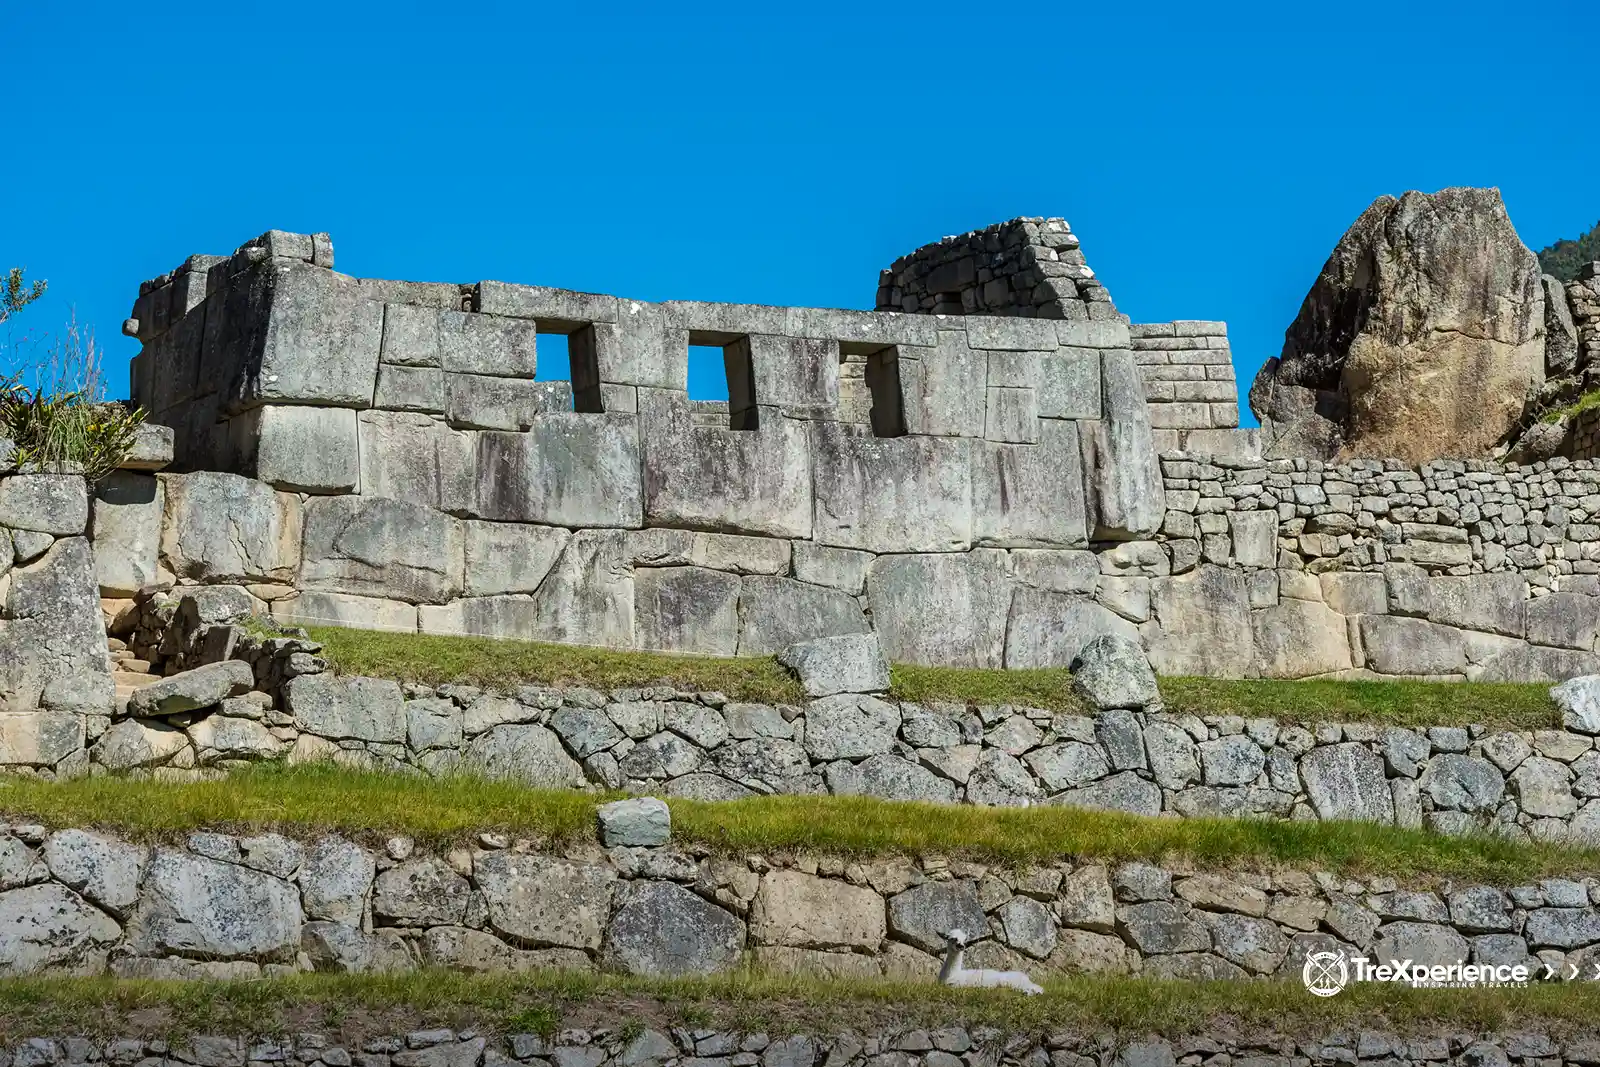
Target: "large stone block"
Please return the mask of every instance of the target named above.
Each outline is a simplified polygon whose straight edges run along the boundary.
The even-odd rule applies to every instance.
[[[652,523],[767,536],[809,538],[812,530],[812,463],[808,421],[787,418],[768,409],[756,429],[741,430],[693,426],[686,394],[641,389],[639,399],[645,446],[644,494],[646,511]]]
[[[751,373],[751,391],[756,403],[819,413],[831,412],[839,403],[839,372],[840,358],[838,342],[820,339],[753,334],[730,347],[735,366],[747,354]],[[741,395],[740,383],[730,381],[730,395]]]
[[[1114,634],[1139,644],[1139,632],[1136,626],[1097,603],[1081,596],[1019,586],[1013,593],[1007,626],[1004,664],[1007,669],[1020,669],[1070,666],[1088,642],[1101,635]]]
[[[1099,419],[1102,413],[1100,352],[1092,349],[1060,348],[1041,356],[1037,404],[1039,417],[1057,419]]]
[[[74,713],[40,710],[7,710],[7,700],[12,708],[21,709],[26,701],[26,694],[20,700],[16,698],[15,681],[0,676],[0,685],[7,687],[0,690],[0,766],[15,767],[51,767],[82,749],[86,740],[82,719]]]
[[[444,373],[442,383],[446,421],[454,428],[514,431],[524,431],[533,427],[542,416],[573,412],[574,404],[571,383],[473,374]]]
[[[1600,629],[1600,597],[1577,593],[1555,592],[1531,601],[1527,605],[1527,639],[1534,644],[1586,651],[1594,647],[1596,634]]]
[[[696,567],[677,567],[638,568],[633,572],[635,634],[633,643],[638,649],[732,656],[739,650],[739,604],[741,580],[738,576]]]
[[[1383,759],[1356,741],[1315,747],[1302,758],[1300,769],[1308,796],[1319,817],[1323,819],[1343,819],[1391,823],[1394,819],[1394,803],[1385,779]]]
[[[764,875],[751,907],[751,937],[755,944],[844,951],[877,952],[887,932],[884,902],[873,889],[790,870],[779,870]]]
[[[878,557],[869,570],[867,590],[874,625],[888,660],[902,663],[997,668],[1005,665],[1006,625],[1013,593],[1005,572],[1005,552],[981,548],[965,554],[915,554]]]
[[[102,597],[131,597],[144,587],[157,581],[165,496],[162,484],[153,474],[120,470],[109,474],[95,489],[91,530],[98,585]]]
[[[429,506],[458,515],[469,514],[475,505],[477,449],[475,433],[450,429],[442,420],[423,414],[380,411],[360,412],[358,426],[361,489],[363,496],[391,498]]]
[[[1228,515],[1234,559],[1240,566],[1265,568],[1277,566],[1277,553],[1278,519],[1275,511],[1230,511]]]
[[[981,437],[986,422],[988,353],[969,349],[966,334],[963,330],[940,330],[936,347],[922,349],[902,349],[899,368],[906,431],[910,434],[943,437]]]
[[[385,304],[380,358],[384,364],[436,369],[441,367],[439,337],[439,309],[400,303]]]
[[[1527,581],[1518,573],[1491,573],[1459,577],[1438,577],[1431,579],[1428,617],[1433,622],[1452,627],[1522,637],[1526,633]]]
[[[1009,547],[1030,547],[1086,544],[1088,539],[1079,434],[1074,423],[1058,420],[1038,420],[1039,441],[1030,445],[976,443],[973,448],[972,501],[975,539],[982,544]]]
[[[656,977],[671,977],[714,973],[735,967],[745,945],[746,931],[743,921],[683,887],[667,882],[640,881],[631,884],[619,893],[619,905],[606,934],[604,956],[611,965],[632,974]]]
[[[81,476],[48,474],[17,474],[0,478],[0,527],[48,534],[56,536],[78,536],[85,532],[89,516],[89,501],[85,480]]]
[[[815,540],[823,544],[875,552],[958,552],[971,545],[974,525],[972,440],[925,437],[876,438],[864,429],[834,422],[811,423],[815,469]]]
[[[93,558],[88,541],[81,537],[58,539],[40,556],[0,577],[0,710],[31,712],[37,705],[48,681],[77,673],[106,672],[105,629],[100,612]],[[56,737],[54,729],[41,733],[48,720],[36,720],[31,728],[17,724],[24,735],[43,745],[40,751],[54,751],[46,736]],[[24,750],[34,742],[18,740]]]
[[[485,280],[478,284],[479,310],[486,314],[544,320],[550,320],[564,327],[577,323],[613,323],[617,321],[619,299],[608,295]]]
[[[1256,673],[1256,654],[1246,575],[1241,571],[1204,564],[1188,574],[1152,580],[1152,610],[1160,632],[1149,644],[1150,661],[1158,674],[1244,678]]]
[[[436,367],[413,367],[382,363],[379,366],[374,406],[383,409],[432,413],[443,413],[446,407],[445,374]]]
[[[19,977],[57,969],[97,970],[104,967],[104,950],[119,939],[121,931],[116,921],[59,883],[45,882],[0,893],[0,977]]]
[[[440,603],[451,599],[463,589],[464,541],[462,522],[428,507],[385,498],[333,497],[313,499],[306,505],[304,551],[300,580],[305,587],[421,603]]]
[[[1353,665],[1346,618],[1320,602],[1285,598],[1275,606],[1252,611],[1252,621],[1258,665],[1262,676],[1274,678],[1300,678],[1352,669]]]
[[[314,590],[302,590],[294,595],[271,601],[270,608],[271,617],[281,625],[333,626],[394,632],[415,632],[418,628],[418,608],[413,604],[385,599]]]
[[[519,946],[533,948],[555,947],[588,950],[600,949],[604,926],[609,917],[616,873],[608,864],[577,863],[546,856],[522,855],[506,850],[483,853],[474,861],[474,879],[484,896],[490,928]]]
[[[157,849],[151,861],[141,899],[128,928],[127,940],[134,952],[145,955],[175,954],[214,959],[291,960],[299,947],[303,915],[299,893],[289,883],[238,864],[223,862],[168,849]]]
[[[304,265],[270,261],[251,270],[252,277],[234,285],[265,286],[265,327],[258,336],[249,330],[249,316],[261,313],[260,308],[234,312],[247,320],[236,325],[243,335],[234,346],[234,371],[229,392],[234,411],[260,403],[321,404],[362,408],[371,406],[382,336],[383,304],[367,298],[354,278]],[[207,350],[217,351],[208,335]]]
[[[854,597],[842,592],[779,577],[751,576],[744,579],[739,598],[739,631],[738,654],[743,655],[767,655],[779,652],[798,642],[823,637],[868,632],[870,627]]]
[[[478,436],[476,517],[494,520],[531,522],[572,527],[636,528],[643,524],[640,450],[636,415],[574,414],[539,415],[528,433],[482,433]]]
[[[679,329],[668,330],[664,311],[660,305],[624,300],[618,303],[615,335],[596,329],[595,344],[599,375],[602,382],[684,392],[687,387],[687,335]]]
[[[570,539],[570,532],[562,528],[519,523],[497,523],[469,521],[464,524],[465,596],[487,596],[509,593],[531,593],[537,590]]]
[[[403,743],[407,736],[407,718],[399,682],[382,679],[315,674],[295,677],[285,684],[283,691],[285,706],[300,729],[331,740],[349,739],[381,743]]]
[[[1142,381],[1131,350],[1106,350],[1101,357],[1103,416],[1085,429],[1085,463],[1088,474],[1090,519],[1097,539],[1119,539],[1154,533],[1160,528],[1165,514],[1164,488]]]
[[[1466,642],[1462,632],[1451,627],[1410,617],[1369,615],[1359,617],[1361,641],[1369,668],[1379,673],[1393,675],[1438,675],[1459,673],[1466,668]]]
[[[161,476],[166,490],[166,518],[162,534],[162,556],[176,575],[204,582],[289,581],[300,559],[301,507],[297,495],[277,492],[266,484],[236,475],[208,472]]]
[[[536,326],[532,321],[489,314],[444,310],[438,312],[438,337],[441,367],[447,373],[498,376],[512,378],[532,378],[536,372]]]
[[[356,410],[345,408],[269,404],[238,415],[229,421],[229,433],[243,472],[280,490],[313,493],[343,493],[357,490],[360,467]]]

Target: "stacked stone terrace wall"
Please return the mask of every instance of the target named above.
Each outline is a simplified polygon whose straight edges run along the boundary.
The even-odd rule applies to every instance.
[[[1529,1024],[1509,1034],[1419,1033],[1413,1036],[1374,1028],[1328,1031],[1294,1038],[1277,1031],[1250,1032],[1195,1020],[1191,1034],[1169,1040],[1146,1035],[1135,1038],[1114,1031],[1013,1033],[986,1026],[952,1025],[933,1029],[871,1026],[842,1033],[762,1033],[708,1028],[611,1026],[562,1028],[556,1035],[513,1034],[503,1039],[469,1029],[435,1028],[350,1040],[311,1032],[265,1039],[227,1034],[195,1034],[180,1040],[43,1036],[21,1040],[9,1054],[18,1067],[95,1062],[126,1065],[162,1060],[236,1067],[292,1062],[342,1067],[354,1061],[366,1067],[481,1067],[510,1063],[539,1067],[551,1062],[582,1067],[654,1067],[677,1062],[721,1067],[1019,1067],[1049,1063],[1069,1067],[1168,1067],[1241,1063],[1256,1067],[1328,1067],[1365,1062],[1392,1067],[1450,1064],[1543,1067],[1585,1067],[1600,1061],[1600,1043]]]
[[[932,982],[951,927],[968,932],[967,966],[1028,970],[1037,978],[1076,973],[1129,974],[1187,980],[1297,978],[1310,952],[1338,952],[1427,965],[1471,962],[1589,974],[1600,957],[1600,884],[1558,877],[1520,886],[1464,885],[1406,888],[1382,877],[1360,882],[1302,870],[1202,872],[1137,863],[1052,862],[1020,870],[943,858],[727,857],[692,848],[579,845],[559,852],[497,833],[481,833],[472,846],[431,854],[398,837],[379,850],[329,834],[302,841],[275,834],[190,833],[182,843],[144,845],[81,828],[1,827],[0,976],[63,972],[139,978],[255,978],[303,971],[392,972],[427,966],[486,973],[552,968],[666,977],[727,972],[750,960],[765,970]]]
[[[1327,723],[1308,728],[1267,719],[1190,715],[1114,704],[1092,716],[1009,705],[921,704],[848,691],[788,706],[732,701],[720,693],[676,691],[670,685],[601,691],[524,686],[502,693],[459,684],[435,687],[329,674],[317,643],[292,635],[264,637],[240,625],[252,605],[238,589],[211,587],[149,598],[118,633],[171,676],[136,692],[112,714],[87,721],[87,753],[75,752],[71,767],[193,780],[257,760],[323,761],[377,770],[444,775],[465,771],[547,788],[604,788],[705,800],[732,800],[758,795],[867,795],[886,799],[999,806],[1057,804],[1151,815],[1363,820],[1454,833],[1481,831],[1545,840],[1600,837],[1600,720],[1592,710],[1592,682],[1574,682],[1562,691],[1564,729],[1520,732],[1454,727],[1419,730]]]

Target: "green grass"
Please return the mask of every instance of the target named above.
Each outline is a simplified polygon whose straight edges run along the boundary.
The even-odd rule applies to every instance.
[[[247,982],[165,982],[78,978],[10,979],[0,985],[0,1040],[10,1043],[34,1035],[147,1036],[179,1041],[189,1033],[226,1033],[262,1037],[312,1031],[346,1043],[428,1027],[476,1028],[495,1035],[532,1031],[548,1037],[561,1027],[660,1028],[679,1026],[783,1034],[803,1031],[825,1037],[849,1029],[992,1025],[1010,1033],[1041,1033],[1064,1028],[1179,1037],[1213,1028],[1306,1037],[1354,1026],[1419,1035],[1455,1030],[1489,1031],[1550,1029],[1559,1037],[1587,1031],[1600,1011],[1600,984],[1583,982],[1491,990],[1417,990],[1373,984],[1349,987],[1336,998],[1313,998],[1298,981],[1189,983],[1118,977],[1069,977],[1045,982],[1046,994],[1030,998],[1002,991],[957,990],[928,983],[815,979],[741,971],[710,978],[655,980],[570,972],[480,976],[424,970],[400,975],[317,975]]]
[[[1282,722],[1304,724],[1354,722],[1413,727],[1478,724],[1493,728],[1523,730],[1560,729],[1562,717],[1549,697],[1549,684],[1482,682],[1438,683],[1417,681],[1239,680],[1180,677],[1160,679],[1161,689],[1169,711],[1199,715],[1233,715],[1276,718]]]
[[[725,854],[812,852],[862,857],[944,855],[1022,866],[1068,858],[1114,862],[1133,859],[1179,862],[1210,869],[1292,867],[1361,876],[1381,874],[1416,883],[1468,878],[1509,886],[1547,875],[1600,874],[1600,850],[1483,836],[1453,837],[1362,823],[1237,819],[1151,818],[1062,807],[1020,809],[926,805],[858,797],[759,797],[735,802],[670,801],[674,839],[681,845],[702,845]],[[593,839],[595,794],[530,789],[508,782],[461,777],[432,780],[319,765],[292,767],[265,765],[213,781],[186,783],[89,778],[54,783],[22,778],[0,779],[0,813],[13,822],[35,820],[52,827],[92,825],[142,838],[172,836],[192,829],[275,830],[303,838],[328,829],[372,841],[399,832],[442,846],[488,830],[555,843]]]
[[[381,632],[329,627],[310,627],[308,633],[324,646],[323,656],[341,673],[382,677],[433,685],[452,682],[495,688],[528,684],[554,686],[586,686],[603,690],[665,684],[687,691],[720,691],[735,700],[771,703],[803,704],[805,696],[797,681],[771,657],[713,657],[610,650],[492,638]]]
[[[708,657],[610,650],[499,639],[394,633],[319,627],[308,630],[340,673],[385,677],[433,685],[455,682],[505,689],[519,684],[582,685],[604,690],[662,684],[689,691],[720,691],[734,700],[794,704],[806,701],[798,683],[771,657]],[[1276,718],[1286,723],[1360,722],[1415,726],[1479,724],[1493,728],[1526,729],[1558,728],[1561,720],[1545,685],[1512,683],[1430,683],[1410,681],[1241,680],[1171,677],[1160,679],[1169,710],[1182,713]],[[981,705],[1013,705],[1084,714],[1090,711],[1070,690],[1070,672],[1063,668],[1002,670],[900,665],[891,668],[892,695],[900,699],[924,703],[947,701]]]
[[[1569,404],[1549,410],[1540,416],[1540,421],[1550,423],[1575,416],[1583,412],[1600,406],[1600,390],[1591,390],[1583,394]]]

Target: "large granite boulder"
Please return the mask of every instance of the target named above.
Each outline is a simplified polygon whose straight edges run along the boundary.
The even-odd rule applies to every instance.
[[[1513,430],[1544,376],[1544,296],[1537,259],[1519,240],[1496,189],[1449,188],[1432,195],[1416,192],[1378,198],[1340,239],[1287,332],[1282,355],[1266,363],[1251,389],[1250,406],[1261,420],[1263,450],[1266,457],[1396,457],[1418,463],[1442,457],[1487,454]]]

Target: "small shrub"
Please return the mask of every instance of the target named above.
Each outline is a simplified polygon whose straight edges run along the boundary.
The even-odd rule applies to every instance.
[[[16,462],[50,468],[65,466],[80,470],[92,481],[102,480],[125,460],[144,420],[144,411],[104,400],[103,353],[91,332],[81,331],[74,319],[63,334],[48,343],[40,341],[27,350],[32,357],[20,360],[25,366],[0,379],[0,437],[12,439],[17,449]]]

